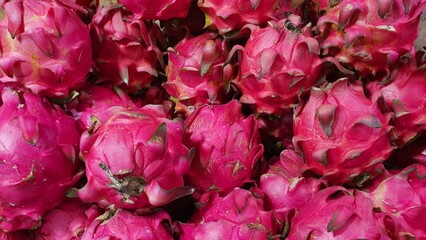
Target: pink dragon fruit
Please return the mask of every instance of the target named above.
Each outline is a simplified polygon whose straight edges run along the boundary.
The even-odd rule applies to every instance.
[[[100,123],[104,122],[119,109],[135,109],[141,106],[139,103],[134,101],[124,92],[120,89],[115,87],[111,88],[97,85],[86,85],[78,94],[75,98],[65,104],[66,109],[72,113],[77,123],[77,126],[80,132],[85,131],[94,127]]]
[[[225,101],[226,88],[233,76],[233,70],[230,64],[225,67],[222,66],[226,59],[229,52],[227,42],[217,37],[216,33],[205,33],[194,37],[187,37],[178,43],[176,47],[168,49],[168,55],[169,63],[166,69],[167,79],[163,86],[170,95],[176,104],[175,110],[189,115],[195,108],[205,104],[219,104]]]
[[[22,90],[8,86],[1,86],[0,123],[0,157],[2,165],[0,169],[0,228],[4,231],[13,231],[21,229],[30,229],[38,227],[41,223],[41,219],[44,213],[60,204],[65,198],[67,190],[73,186],[81,176],[83,172],[78,172],[80,165],[77,159],[79,135],[73,118],[67,115],[60,107],[51,104],[48,100],[33,94],[28,91]]]
[[[117,112],[95,130],[84,132],[81,137],[81,154],[85,162],[86,168],[87,184],[76,193],[85,202],[96,202],[102,207],[107,207],[113,204],[117,207],[130,209],[149,208],[153,206],[162,206],[179,197],[193,193],[193,188],[183,186],[183,176],[189,169],[191,163],[193,151],[189,151],[182,143],[183,122],[178,119],[170,120],[166,115],[162,106],[158,105],[147,105],[142,108],[122,110]]]
[[[95,205],[85,203],[77,198],[68,198],[61,205],[47,212],[43,219],[43,224],[35,230],[35,240],[59,240],[57,239],[66,240],[81,239],[82,234],[86,231],[88,225],[92,223],[101,213],[100,209]]]
[[[0,5],[0,56],[0,82],[17,82],[30,89],[35,93],[51,97],[67,97],[70,91],[82,85],[92,65],[92,51],[90,37],[88,28],[73,11],[55,1],[17,0],[11,0]]]
[[[288,237],[286,239],[290,240],[303,239],[333,239],[337,240],[358,239],[365,239],[390,240],[388,233],[387,225],[378,218],[373,211],[373,204],[371,200],[362,195],[354,195],[348,190],[340,186],[333,186],[325,189],[315,194],[310,202],[300,209],[293,219]]]
[[[414,164],[397,173],[392,175],[384,180],[368,193],[366,192],[360,192],[364,195],[372,200],[375,208],[379,211],[393,215],[395,221],[398,225],[400,239],[426,239],[426,225],[424,224],[426,221],[426,166],[419,164]]]
[[[17,231],[8,233],[3,231],[0,231],[0,240],[32,240],[34,239],[31,231],[30,231],[20,230],[22,231]]]
[[[240,187],[246,182],[248,182],[255,171],[257,165],[263,156],[263,146],[260,142],[260,138],[258,128],[258,122],[252,115],[247,118],[244,117],[241,111],[242,106],[236,99],[224,105],[207,105],[199,108],[185,120],[185,125],[184,144],[189,147],[195,149],[195,156],[191,167],[186,176],[186,179],[189,184],[199,190],[204,191],[214,190],[223,193],[229,192],[236,187]]]
[[[157,72],[156,67],[160,64],[161,52],[155,44],[154,32],[156,31],[156,25],[149,26],[148,23],[136,18],[129,12],[125,10],[119,5],[99,6],[90,26],[92,35],[94,66],[94,71],[98,78],[96,82],[107,82],[117,86],[121,86],[126,88],[133,92],[137,91],[144,87],[149,86]]]
[[[381,113],[377,101],[372,101],[364,95],[361,81],[350,82],[342,79],[322,88],[313,88],[309,100],[296,109],[294,121],[294,135],[293,142],[295,147],[304,158],[307,164],[306,170],[310,170],[322,176],[334,184],[341,184],[345,183],[360,184],[365,180],[377,174],[379,170],[383,168],[382,164],[394,149],[389,140],[388,135],[391,128],[388,124],[389,117]]]
[[[118,0],[117,2],[123,5],[132,12],[138,18],[145,19],[164,20],[174,18],[183,18],[187,16],[189,8],[190,8],[191,0],[160,0],[153,3],[152,1],[144,0]]]
[[[245,46],[236,45],[231,52],[239,50],[239,75],[234,81],[237,86],[242,92],[241,102],[253,105],[258,113],[276,114],[280,114],[295,106],[298,102],[298,96],[301,92],[309,90],[318,79],[324,61],[319,58],[320,49],[319,44],[311,35],[309,25],[301,29],[296,27],[300,22],[300,18],[294,16],[290,19],[284,19],[277,22],[269,22],[269,27],[261,28],[252,25],[246,27],[251,29],[251,34]]]
[[[370,85],[371,90],[376,97],[383,97],[386,104],[393,113],[392,121],[391,125],[394,125],[393,132],[396,145],[401,147],[415,138],[421,131],[426,130],[426,64],[418,69],[413,62],[413,64],[407,64],[394,71],[390,77],[390,83],[384,86],[382,83],[374,82]]]
[[[297,211],[311,200],[314,194],[327,186],[327,182],[323,179],[319,179],[308,177],[303,177],[300,170],[303,169],[303,159],[293,150],[287,149],[282,151],[279,159],[275,159],[268,161],[271,163],[265,173],[260,178],[260,189],[265,193],[265,208],[274,210],[282,216],[282,219],[288,219],[293,212],[291,211]]]
[[[256,196],[257,194],[240,188],[237,188],[221,199],[217,192],[210,192],[203,194],[199,203],[200,207],[195,213],[189,223],[183,223],[177,222],[176,227],[180,235],[180,240],[195,239],[270,239],[269,237],[277,236],[282,227],[280,222],[272,211],[265,211],[263,208],[263,202],[262,198]]]
[[[218,30],[221,35],[235,31],[239,31],[245,24],[264,25],[268,21],[274,18],[274,11],[278,8],[279,0],[265,0],[261,1],[257,0],[200,0],[198,3],[198,7],[205,13],[206,21],[206,26],[214,28]]]
[[[110,210],[103,214],[90,224],[82,236],[80,240],[92,240],[115,239],[138,240],[142,239],[145,240],[172,240],[171,230],[167,227],[171,225],[171,220],[169,215],[165,212],[157,212],[150,215],[140,216],[136,215],[133,213],[120,209],[116,210]]]
[[[319,18],[317,25],[317,30],[325,39],[321,46],[324,50],[324,55],[333,55],[341,62],[353,67],[363,75],[371,74],[375,75],[379,72],[389,72],[389,66],[397,62],[398,60],[407,56],[414,57],[415,51],[413,43],[418,34],[419,15],[425,6],[426,2],[422,0],[412,0],[408,1],[404,0],[361,0],[357,1],[345,0],[338,1],[316,0],[320,12],[325,10],[325,14]]]

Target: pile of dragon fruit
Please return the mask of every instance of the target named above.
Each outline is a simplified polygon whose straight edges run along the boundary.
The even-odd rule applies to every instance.
[[[258,239],[321,240],[325,239],[426,240],[426,20],[426,0],[69,0],[0,0],[0,239],[9,240],[172,239],[233,240]]]

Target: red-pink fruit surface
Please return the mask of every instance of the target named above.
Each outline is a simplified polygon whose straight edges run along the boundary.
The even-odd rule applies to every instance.
[[[2,85],[1,89],[0,122],[0,158],[2,164],[0,170],[0,229],[7,231],[13,231],[21,229],[31,229],[39,226],[44,213],[60,204],[65,198],[66,191],[73,186],[83,173],[78,173],[81,163],[77,160],[79,137],[73,117],[69,116],[58,106],[52,104],[46,99],[33,94],[27,91]]]
[[[294,134],[293,143],[298,152],[303,155],[307,165],[306,170],[310,170],[324,177],[332,184],[341,184],[345,183],[360,184],[370,177],[374,177],[382,167],[382,163],[388,158],[394,148],[390,143],[388,135],[391,127],[388,125],[389,117],[381,113],[377,101],[373,101],[365,96],[360,81],[350,82],[343,79],[321,88],[313,88],[309,100],[296,109],[294,121]]]
[[[225,97],[226,89],[233,75],[233,70],[231,65],[223,66],[229,52],[227,41],[223,40],[214,33],[206,33],[192,37],[187,37],[178,43],[175,48],[168,48],[168,65],[166,69],[167,79],[163,86],[176,104],[175,111],[183,112],[188,115],[196,108],[204,104],[219,104],[225,101]]]
[[[236,187],[240,187],[246,182],[250,181],[250,179],[263,156],[263,146],[260,141],[257,119],[252,115],[246,118],[241,111],[242,106],[236,99],[224,105],[207,105],[199,108],[185,120],[185,127],[184,142],[186,146],[195,149],[195,156],[190,169],[186,176],[187,183],[202,191],[214,190],[224,193],[231,191]]]
[[[109,5],[107,6],[99,6],[97,11],[90,25],[93,47],[93,57],[94,63],[93,67],[94,71],[97,76],[97,82],[105,82],[128,89],[134,93],[144,87],[149,86],[157,72],[156,68],[160,61],[161,53],[156,44],[154,33],[157,27],[142,20],[138,19],[119,5]]]
[[[172,240],[173,238],[170,231],[171,221],[170,216],[165,212],[160,211],[149,215],[144,215],[140,216],[122,209],[119,209],[115,211],[108,211],[90,224],[82,236],[80,240],[98,240],[115,239],[138,240],[142,239],[145,240]]]
[[[187,16],[190,6],[191,0],[157,0],[155,3],[151,1],[147,0],[118,0],[118,3],[123,5],[132,12],[139,18],[144,19],[149,19],[162,20],[174,18],[182,18]]]
[[[87,183],[82,189],[78,190],[79,197],[86,202],[96,202],[102,207],[107,207],[113,204],[117,207],[130,209],[149,208],[153,206],[162,206],[179,197],[193,193],[193,188],[184,186],[182,177],[189,169],[192,157],[192,152],[182,144],[183,122],[178,119],[172,120],[167,117],[162,106],[158,105],[147,105],[139,109],[118,111],[105,122],[93,131],[85,131],[81,138],[81,154],[86,166]]]
[[[55,1],[13,0],[0,5],[0,12],[2,12],[0,19],[0,82],[17,82],[38,94],[51,97],[67,97],[70,91],[82,85],[92,65],[92,49],[88,27],[82,22],[75,12]]]

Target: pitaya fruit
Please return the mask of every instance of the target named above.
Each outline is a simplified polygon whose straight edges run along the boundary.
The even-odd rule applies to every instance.
[[[218,192],[210,192],[203,194],[199,203],[200,208],[195,213],[189,223],[176,223],[176,227],[180,235],[180,240],[199,239],[271,239],[278,234],[281,229],[281,225],[280,221],[272,211],[265,211],[263,208],[263,201],[254,191],[253,193],[243,189],[236,188],[223,198],[219,197]]]
[[[145,240],[173,240],[170,228],[171,224],[170,216],[167,213],[162,211],[154,213],[150,215],[139,216],[135,214],[121,209],[116,210],[109,210],[92,222],[82,236],[80,240],[92,240],[115,239],[138,240],[142,239]]]
[[[342,79],[322,88],[313,88],[309,100],[296,109],[294,120],[294,133],[293,142],[296,149],[305,159],[307,166],[304,170],[309,170],[324,177],[332,184],[360,184],[369,177],[373,177],[383,168],[382,164],[391,153],[394,148],[389,141],[388,134],[391,128],[388,124],[389,116],[382,114],[377,101],[372,101],[364,95],[362,83],[358,81],[351,82]]]
[[[13,231],[21,229],[32,229],[38,227],[41,223],[41,219],[44,213],[60,204],[65,198],[67,190],[73,186],[83,174],[79,171],[80,165],[77,159],[79,137],[74,119],[66,114],[60,107],[53,105],[46,99],[24,90],[2,85],[1,90],[0,121],[0,157],[2,165],[0,169],[0,228],[4,231]]]
[[[290,240],[307,239],[332,239],[336,240],[359,239],[365,239],[390,240],[385,223],[380,218],[376,216],[373,210],[373,204],[370,199],[362,195],[355,195],[348,190],[340,186],[333,186],[325,189],[315,194],[310,202],[300,209],[300,210],[294,217],[292,221],[289,234],[286,239]]]
[[[299,94],[310,89],[318,79],[324,62],[319,56],[320,51],[319,44],[313,37],[310,32],[310,26],[305,26],[302,30],[296,27],[300,22],[300,18],[293,15],[291,19],[283,19],[278,22],[270,21],[268,27],[262,28],[251,25],[246,27],[251,28],[251,34],[245,46],[236,45],[231,52],[239,50],[239,73],[234,82],[241,91],[242,95],[240,99],[241,102],[253,105],[258,113],[276,114],[277,115],[282,114],[297,105]]]
[[[98,85],[87,85],[80,91],[79,91],[77,96],[65,104],[66,109],[72,113],[77,123],[78,131],[83,132],[96,126],[96,125],[104,122],[119,109],[135,109],[140,107],[140,103],[134,101],[124,92],[120,89],[115,87],[110,88]]]
[[[391,125],[395,127],[393,129],[394,141],[397,146],[401,147],[415,138],[420,133],[424,130],[426,130],[426,64],[418,69],[413,62],[413,64],[407,64],[393,71],[390,77],[390,83],[385,85],[382,83],[374,82],[370,86],[373,96],[382,97],[388,107],[393,113]]]
[[[0,231],[0,240],[34,240],[33,235],[31,231],[20,230],[22,231],[18,231],[7,233],[9,232]]]
[[[164,20],[174,18],[183,18],[187,16],[190,6],[192,0],[159,0],[154,3],[150,1],[146,0],[118,0],[117,2],[123,5],[134,14],[137,18],[144,19]]]
[[[97,76],[97,82],[105,82],[110,83],[116,86],[122,86],[130,91],[135,92],[149,85],[157,74],[156,68],[161,59],[161,52],[156,45],[154,33],[156,30],[156,25],[152,25],[137,18],[123,8],[121,5],[112,5],[104,6],[100,5],[90,25],[93,45],[94,72]]]
[[[315,193],[323,189],[327,186],[327,182],[323,179],[319,179],[311,177],[303,177],[300,170],[303,169],[303,159],[293,150],[287,149],[281,152],[279,159],[275,159],[269,160],[270,164],[266,172],[260,176],[260,189],[265,193],[265,208],[268,210],[272,209],[276,212],[280,214],[282,219],[287,219],[310,201]]]
[[[77,194],[85,202],[96,202],[103,208],[113,205],[118,208],[136,209],[143,208],[149,208],[153,206],[162,206],[179,197],[193,193],[193,188],[183,186],[183,176],[189,169],[191,163],[193,151],[189,151],[182,143],[183,127],[183,122],[178,119],[170,120],[166,115],[162,106],[158,105],[147,105],[142,108],[122,110],[117,112],[95,130],[84,132],[81,137],[81,155],[85,162],[88,182],[83,188],[78,190]]]
[[[406,57],[414,57],[415,51],[413,43],[418,35],[419,16],[425,6],[426,2],[422,0],[412,0],[408,1],[404,0],[361,0],[357,1],[345,0],[336,1],[332,0],[317,0],[313,1],[318,5],[318,11],[325,11],[324,15],[318,19],[317,30],[325,40],[320,45],[324,49],[323,54],[335,56],[341,62],[351,66],[363,76],[369,74],[375,75],[380,72],[389,72],[389,66]]]
[[[86,230],[89,224],[91,224],[101,213],[100,209],[95,205],[82,202],[79,198],[70,198],[65,200],[62,204],[46,213],[43,219],[43,224],[35,230],[35,240],[67,240],[80,239],[82,235]]]
[[[19,0],[11,0],[0,4],[0,53],[0,82],[17,82],[38,94],[51,97],[67,97],[70,90],[74,90],[83,84],[85,77],[92,65],[92,51],[89,30],[75,12],[55,1]]]
[[[264,1],[254,0],[198,0],[198,7],[205,13],[206,21],[206,27],[211,27],[217,29],[222,35],[238,31],[246,24],[263,25],[267,23],[267,21],[274,19],[274,11],[278,8],[279,0],[262,0]]]
[[[414,164],[389,177],[384,180],[369,192],[359,192],[372,200],[375,208],[379,211],[393,215],[394,219],[398,226],[399,232],[399,237],[402,239],[426,239],[426,225],[424,224],[426,221],[426,166],[419,164]]]
[[[263,156],[263,146],[260,142],[260,138],[258,128],[258,122],[253,115],[245,118],[241,111],[243,106],[235,99],[230,102],[222,105],[206,105],[199,108],[185,120],[184,144],[189,147],[195,149],[195,156],[192,165],[185,178],[189,184],[199,190],[204,191],[214,190],[222,193],[226,193],[232,190],[236,187],[240,187],[246,182],[248,182],[255,171]]]
[[[226,88],[233,76],[233,70],[230,64],[225,67],[222,66],[226,60],[229,52],[227,41],[221,39],[214,33],[205,33],[194,37],[187,37],[178,43],[175,48],[168,48],[168,55],[169,63],[166,69],[167,79],[163,86],[176,104],[175,111],[182,112],[188,116],[195,108],[205,104],[219,104],[225,101]]]

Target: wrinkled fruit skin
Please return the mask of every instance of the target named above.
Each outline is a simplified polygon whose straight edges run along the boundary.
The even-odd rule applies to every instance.
[[[154,33],[156,30],[155,26],[149,26],[148,23],[136,18],[129,12],[125,10],[119,5],[110,5],[108,6],[99,6],[97,11],[90,25],[93,47],[94,71],[98,78],[96,82],[110,83],[116,86],[120,86],[130,91],[135,92],[149,85],[157,74],[156,68],[160,58],[160,51],[155,44],[155,38]]]
[[[265,0],[261,1],[255,0],[200,0],[198,3],[198,7],[206,14],[206,26],[214,28],[218,30],[221,35],[240,30],[245,24],[264,25],[268,21],[274,18],[274,11],[278,8],[279,0]]]
[[[387,1],[367,0],[352,1],[348,0],[335,1],[315,0],[320,10],[326,13],[318,19],[317,30],[325,39],[320,46],[324,49],[324,54],[334,56],[341,62],[353,67],[363,75],[372,74],[374,75],[379,72],[389,72],[388,66],[393,64],[407,55],[414,58],[415,52],[413,43],[418,35],[419,16],[426,3],[421,0],[413,0],[409,1],[401,0],[391,0]]]
[[[398,147],[402,147],[414,139],[424,130],[426,130],[426,65],[420,68],[410,65],[405,65],[394,71],[391,77],[391,82],[385,85],[375,82],[369,87],[374,89],[372,94],[376,97],[383,97],[385,103],[393,114],[391,123],[394,127],[393,129],[394,141]]]
[[[171,230],[166,227],[166,225],[171,226],[171,220],[169,215],[165,212],[160,211],[149,215],[138,216],[133,213],[120,209],[115,211],[117,212],[111,211],[107,212],[98,218],[89,225],[85,233],[82,235],[81,240],[92,240],[115,239],[119,239],[138,240],[142,239],[147,240],[172,240]]]
[[[43,223],[40,227],[36,229],[35,234],[36,235],[35,240],[54,240],[61,239],[65,240],[80,239],[82,235],[86,230],[89,224],[95,220],[101,213],[100,209],[95,205],[82,202],[79,198],[68,198],[61,205],[47,212],[43,218]]]
[[[79,137],[73,117],[67,115],[60,107],[52,104],[46,99],[25,91],[2,85],[1,90],[0,123],[0,157],[2,164],[0,171],[0,229],[7,231],[13,231],[21,229],[31,229],[40,225],[41,218],[46,211],[55,207],[63,201],[67,190],[73,186],[83,173],[78,172],[80,164],[77,160]]]
[[[75,12],[55,1],[13,0],[0,5],[0,12],[5,14],[0,20],[0,72],[0,82],[16,82],[30,89],[35,93],[45,96],[62,98],[68,96],[69,92],[77,88],[83,84],[86,75],[90,70],[92,62],[92,50],[89,29],[80,19]]]
[[[321,67],[323,62],[319,57],[320,50],[318,41],[313,38],[308,27],[301,29],[297,28],[289,19],[284,19],[277,22],[271,21],[268,26],[264,28],[260,28],[256,26],[248,26],[251,30],[251,34],[247,42],[244,47],[238,45],[232,50],[239,50],[239,73],[234,82],[242,93],[240,101],[254,106],[256,112],[260,113],[275,114],[279,115],[287,111],[298,104],[298,96],[301,92],[308,91],[313,85],[319,76]]]
[[[388,135],[390,128],[388,124],[389,117],[381,113],[377,102],[371,100],[364,95],[362,86],[359,81],[351,82],[343,79],[322,88],[313,88],[309,100],[296,109],[294,117],[294,134],[293,143],[298,152],[302,154],[307,164],[306,170],[310,170],[324,177],[333,184],[360,184],[370,177],[374,177],[382,167],[382,163],[388,158],[394,148],[390,143]]]
[[[422,239],[426,238],[426,227],[424,224],[426,220],[426,168],[423,164],[414,164],[386,178],[368,193],[362,191],[361,193],[372,200],[374,204],[374,207],[387,214],[392,215],[399,230],[399,236],[402,239],[408,239],[413,238]]]
[[[78,196],[85,202],[96,202],[102,207],[109,207],[112,203],[116,207],[131,209],[146,208],[153,206],[162,206],[175,199],[193,192],[192,188],[183,186],[183,176],[189,169],[192,157],[192,152],[182,144],[183,124],[179,119],[171,120],[167,117],[162,106],[156,105],[148,105],[136,110],[125,110],[119,111],[93,131],[87,131],[82,134],[81,141],[81,154],[85,162],[88,182],[82,189],[78,190]]]
[[[213,33],[206,33],[195,37],[187,37],[178,43],[175,48],[169,48],[168,53],[169,64],[166,69],[167,79],[163,86],[176,104],[175,111],[186,113],[187,116],[196,108],[204,104],[219,104],[225,101],[226,88],[232,78],[233,72],[231,65],[223,66],[229,52],[227,41],[217,38],[217,34]]]
[[[265,209],[271,209],[280,214],[282,219],[288,219],[288,215],[304,206],[311,200],[315,193],[321,190],[327,186],[327,182],[323,179],[319,179],[310,177],[303,177],[300,170],[303,169],[303,159],[293,150],[287,149],[282,151],[279,159],[269,161],[271,163],[265,173],[261,175],[259,183],[260,183],[260,189],[265,193]]]
[[[71,101],[65,104],[66,110],[71,112],[76,121],[79,132],[81,133],[98,125],[104,122],[119,109],[134,109],[138,108],[140,104],[138,102],[134,102],[127,94],[118,88],[111,87],[111,88],[98,85],[88,85],[78,92],[78,96]]]
[[[380,219],[376,217],[373,211],[373,202],[368,198],[361,195],[354,195],[348,190],[340,186],[333,186],[325,189],[315,194],[312,199],[308,204],[301,208],[299,212],[295,215],[292,221],[289,234],[286,239],[290,240],[305,239],[333,239],[337,240],[358,239],[373,239],[390,240],[391,238],[386,234],[386,230]]]
[[[207,105],[198,109],[185,120],[185,127],[184,142],[186,146],[195,149],[195,156],[190,169],[186,176],[187,183],[201,191],[216,190],[223,193],[231,191],[236,187],[240,187],[250,179],[263,156],[263,146],[260,142],[259,128],[259,124],[252,114],[246,119],[241,111],[242,106],[236,99],[224,105]]]
[[[179,230],[181,240],[204,239],[269,239],[268,237],[275,235],[282,228],[273,211],[265,211],[263,208],[263,200],[255,195],[256,194],[240,188],[236,188],[222,199],[217,192],[209,192],[203,195],[199,203],[201,207],[196,211],[189,223],[176,223],[176,226]]]
[[[118,3],[123,5],[139,18],[144,19],[148,19],[163,20],[173,18],[183,18],[187,16],[190,6],[191,0],[159,0],[154,3],[148,0],[118,0]]]

